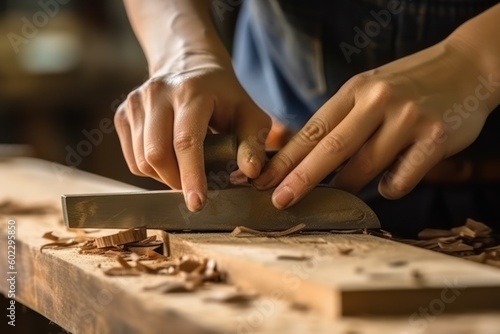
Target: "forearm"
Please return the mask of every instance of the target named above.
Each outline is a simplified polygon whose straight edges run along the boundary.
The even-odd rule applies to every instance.
[[[200,62],[221,61],[225,63],[230,62],[230,57],[220,40],[210,14],[210,0],[149,0],[145,1],[135,0],[124,0],[130,22],[146,56],[151,74],[163,69],[167,71],[173,70],[178,71],[192,69],[200,64]]]
[[[477,68],[483,78],[492,82],[500,83],[500,3],[465,23],[453,32],[448,39],[448,41],[466,55]],[[490,102],[493,108],[500,104],[500,87],[497,87],[492,93]]]

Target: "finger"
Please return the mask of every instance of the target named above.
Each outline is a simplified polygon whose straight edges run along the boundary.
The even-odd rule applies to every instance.
[[[443,144],[447,135],[440,129],[431,129],[431,135],[418,141],[413,145],[400,157],[399,157],[390,170],[386,172],[379,183],[378,189],[380,194],[387,199],[397,199],[402,197],[411,191],[420,181],[430,169],[440,161],[445,158],[447,154]]]
[[[115,126],[119,139],[122,151],[126,162],[131,172],[135,175],[144,176],[140,171],[136,163],[133,150],[133,146],[131,136],[131,130],[130,125],[126,116],[126,101],[124,101],[119,107],[116,112],[114,118],[114,122]]]
[[[150,111],[145,115],[144,128],[144,150],[145,158],[149,165],[154,169],[156,173],[162,181],[174,189],[180,189],[181,185],[179,169],[172,142],[173,140],[173,121],[174,117],[172,107],[169,105],[157,110],[158,106],[151,105],[147,105]]]
[[[318,143],[340,123],[354,106],[354,99],[353,94],[349,94],[349,89],[341,90],[335,95],[324,105],[317,112],[295,136],[279,151],[276,154],[265,167],[261,175],[256,179],[252,181],[252,185],[259,189],[267,189],[277,185],[289,173],[311,152]]]
[[[258,107],[252,102],[250,102],[238,111],[240,116],[237,122],[236,134],[239,142],[237,156],[237,163],[239,168],[243,174],[250,178],[256,178],[260,173],[266,161],[265,146],[266,139],[271,127],[271,119]]]
[[[230,181],[232,185],[248,185],[248,177],[239,169],[237,169],[230,174]]]
[[[360,107],[356,106],[342,122],[337,127],[321,140],[318,144],[281,183],[274,192],[272,197],[273,203],[278,209],[286,208],[294,204],[332,171],[336,169],[356,152],[357,152],[379,126],[382,120],[382,113],[372,112],[366,112]]]
[[[388,120],[347,163],[335,177],[330,185],[353,193],[357,193],[367,184],[381,173],[393,163],[396,157],[412,143],[414,136],[415,124],[404,115],[396,119]]]
[[[212,115],[214,106],[212,101],[199,96],[177,107],[174,118],[173,145],[178,163],[181,183],[188,209],[193,212],[201,210],[206,202],[207,190],[207,184],[204,167],[203,144],[207,131],[209,121]]]
[[[142,94],[137,91],[135,91],[128,95],[127,104],[127,118],[129,121],[131,133],[132,146],[134,154],[134,158],[137,166],[140,172],[139,176],[148,176],[160,181],[161,179],[147,161],[144,152],[144,132],[145,110],[144,110]]]

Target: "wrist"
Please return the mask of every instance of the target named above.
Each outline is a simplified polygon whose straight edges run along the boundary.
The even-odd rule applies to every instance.
[[[496,17],[493,17],[494,11],[500,14],[500,8],[498,5],[493,8],[465,23],[454,31],[445,41],[448,45],[462,55],[466,60],[466,64],[474,67],[478,72],[478,76],[482,82],[487,83],[490,90],[491,95],[488,101],[491,111],[497,107],[500,103],[500,44],[497,36],[493,33],[498,26]]]
[[[149,70],[150,76],[159,75],[164,75],[184,73],[203,68],[211,68],[232,69],[232,65],[231,58],[225,50],[215,50],[211,48],[192,48],[184,50],[178,50],[178,52],[166,54],[159,58],[152,64],[149,65]]]

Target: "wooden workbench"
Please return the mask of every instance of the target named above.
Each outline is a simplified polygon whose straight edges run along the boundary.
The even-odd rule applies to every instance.
[[[103,269],[113,265],[114,260],[103,256],[78,254],[77,248],[40,251],[40,246],[47,242],[41,236],[49,230],[60,236],[73,235],[62,225],[60,212],[32,215],[4,215],[0,210],[0,249],[7,249],[8,221],[13,220],[16,226],[16,284],[15,299],[40,313],[69,331],[76,333],[387,333],[500,333],[500,270],[366,235],[304,235],[279,239],[259,238],[232,238],[223,234],[177,234],[170,237],[172,255],[197,254],[216,259],[221,269],[227,271],[230,283],[260,296],[247,306],[210,302],[205,297],[233,288],[229,285],[214,284],[192,293],[164,294],[143,289],[166,280],[160,275],[144,275],[133,277],[111,277],[103,275]],[[60,195],[71,193],[130,191],[137,188],[107,179],[47,162],[31,159],[16,158],[0,161],[0,201],[11,200],[30,206],[45,204],[60,208]],[[0,262],[2,273],[8,272],[7,255],[1,255]],[[0,291],[6,296],[9,289],[6,280],[0,280]],[[286,261],[279,258],[284,255],[293,258],[303,257],[306,261]],[[98,232],[104,236],[115,231],[107,230]]]

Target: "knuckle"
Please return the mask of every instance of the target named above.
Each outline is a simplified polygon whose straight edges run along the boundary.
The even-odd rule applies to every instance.
[[[123,104],[118,108],[118,109],[116,113],[115,113],[113,117],[114,123],[116,127],[121,127],[127,123],[127,119],[126,110]]]
[[[131,109],[131,111],[136,109],[142,105],[142,94],[140,90],[138,89],[136,89],[128,94],[127,99],[127,106],[130,111]]]
[[[296,139],[300,144],[307,146],[313,146],[323,138],[325,137],[328,132],[328,127],[326,123],[321,119],[317,118],[318,119],[314,119],[307,123],[304,129],[297,134]]]
[[[337,133],[333,133],[325,137],[320,141],[319,146],[323,151],[326,155],[333,154],[338,154],[343,153],[346,147],[346,142],[344,138],[340,135]]]
[[[356,75],[351,78],[345,83],[344,88],[349,89],[356,89],[363,86],[363,85],[367,83],[369,76],[365,73],[361,73]]]
[[[161,164],[164,160],[165,162],[166,153],[164,150],[158,147],[151,147],[145,149],[145,159],[148,164],[152,166],[156,166]]]
[[[145,159],[140,159],[142,160],[137,161],[137,166],[141,174],[148,175],[152,175],[156,172],[154,170],[151,166]]]
[[[400,115],[401,123],[406,124],[414,124],[418,123],[421,119],[423,115],[421,107],[417,103],[413,101],[408,101],[403,107],[400,111]]]
[[[430,133],[430,138],[433,142],[437,144],[441,144],[445,142],[447,140],[448,136],[448,132],[449,130],[446,124],[442,121],[438,121],[431,126]]]
[[[201,148],[201,141],[200,141],[191,133],[183,132],[179,132],[174,135],[173,142],[174,150],[177,152],[183,152],[197,148]]]
[[[391,101],[396,97],[396,90],[395,86],[391,83],[386,81],[376,81],[370,88],[370,95],[372,98],[372,103],[385,105]]]
[[[163,78],[161,77],[153,77],[146,82],[142,88],[145,94],[149,97],[159,94],[160,92],[166,88],[166,84]]]
[[[283,153],[279,153],[273,158],[272,162],[277,169],[283,171],[287,171],[294,167],[294,163],[291,157],[287,154]]]
[[[293,179],[296,181],[293,183],[298,183],[304,188],[310,188],[312,185],[312,181],[308,173],[305,171],[301,169],[298,169],[293,172]]]

